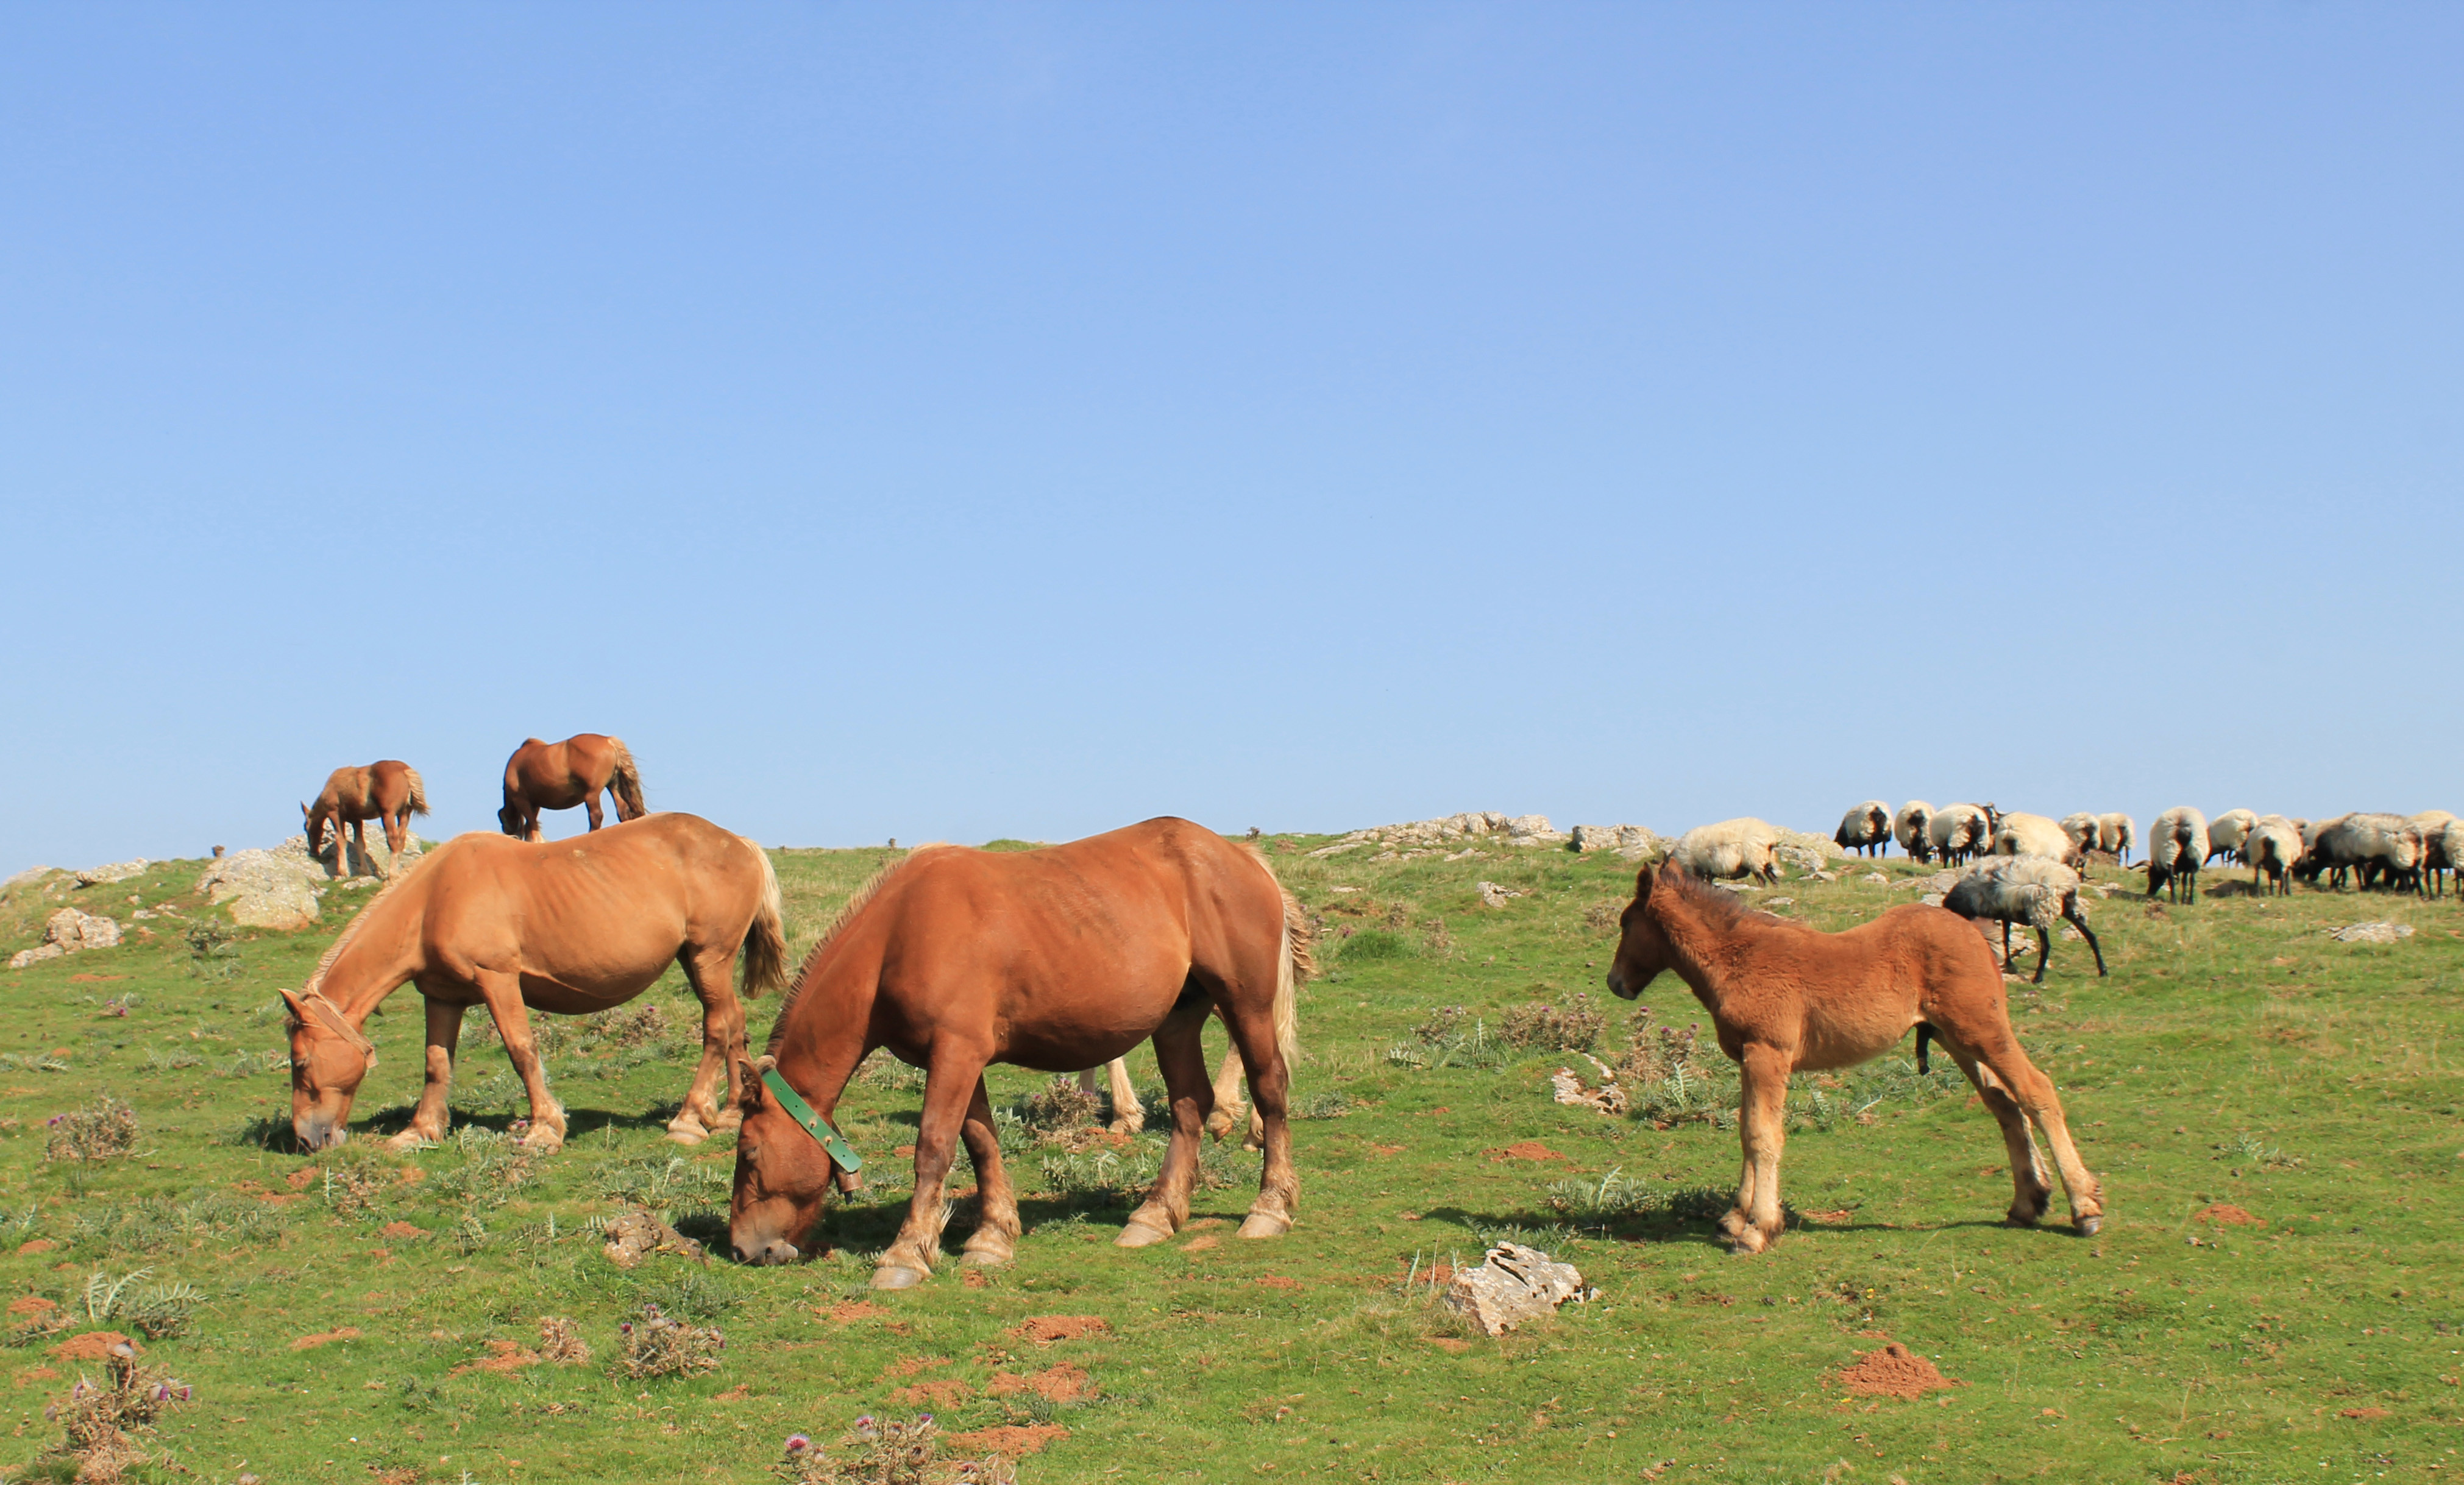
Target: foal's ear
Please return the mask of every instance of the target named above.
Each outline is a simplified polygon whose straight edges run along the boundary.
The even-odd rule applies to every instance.
[[[761,1080],[760,1071],[754,1063],[739,1057],[737,1060],[738,1078],[740,1105],[748,1110],[759,1106],[767,1101],[767,1089]]]
[[[1652,890],[1654,880],[1653,870],[1649,865],[1639,868],[1636,883],[1636,898],[1638,902],[1647,900]]]

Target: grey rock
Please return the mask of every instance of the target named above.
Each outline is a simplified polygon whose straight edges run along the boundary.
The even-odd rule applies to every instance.
[[[1579,1272],[1572,1265],[1552,1260],[1547,1254],[1515,1243],[1502,1242],[1488,1249],[1480,1266],[1455,1274],[1445,1292],[1445,1303],[1471,1320],[1485,1335],[1500,1336],[1527,1321],[1550,1316],[1564,1302],[1584,1302],[1596,1297],[1597,1291],[1585,1285]]]
[[[2353,925],[2331,931],[2330,935],[2336,942],[2351,944],[2392,944],[2413,935],[2415,930],[2411,925],[2379,921]]]

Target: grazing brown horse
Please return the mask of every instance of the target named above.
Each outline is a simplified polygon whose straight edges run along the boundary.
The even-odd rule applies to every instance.
[[[301,804],[308,852],[312,860],[319,854],[325,827],[330,823],[335,831],[337,877],[351,876],[348,854],[341,840],[342,826],[349,824],[362,859],[368,857],[363,825],[370,819],[380,819],[390,857],[399,858],[408,841],[408,818],[429,813],[419,773],[399,760],[382,760],[369,766],[338,768],[331,775],[314,805]]]
[[[939,1247],[946,1178],[962,1137],[978,1175],[982,1218],[960,1261],[1007,1262],[1022,1228],[981,1073],[993,1061],[1064,1073],[1104,1063],[1151,1037],[1171,1098],[1174,1128],[1159,1177],[1116,1241],[1126,1247],[1165,1241],[1186,1221],[1201,1133],[1214,1103],[1199,1036],[1208,1015],[1221,1014],[1243,1060],[1265,1130],[1262,1187],[1240,1235],[1269,1238],[1288,1231],[1298,1192],[1286,1110],[1295,1030],[1295,984],[1309,972],[1309,928],[1262,856],[1186,820],[1165,818],[1063,845],[1009,854],[928,846],[888,868],[854,895],[805,962],[777,1019],[766,1057],[741,1074],[747,1090],[732,1207],[732,1246],[743,1261],[792,1262],[832,1179],[852,1190],[855,1178],[822,1142],[839,1138],[827,1121],[853,1071],[878,1047],[928,1072],[910,1212],[872,1278],[874,1288],[904,1289],[928,1278]]]
[[[2052,1193],[2029,1126],[2032,1119],[2052,1145],[2078,1231],[2092,1235],[2101,1223],[2101,1189],[2076,1153],[2055,1088],[2021,1051],[2009,1023],[2003,982],[1991,950],[1972,925],[1942,907],[1905,903],[1859,927],[1830,934],[1745,906],[1734,894],[1693,881],[1680,871],[1643,869],[1621,921],[1623,934],[1606,984],[1619,997],[1635,999],[1661,971],[1673,969],[1712,1015],[1720,1047],[1742,1067],[1741,1130],[1744,1158],[1737,1206],[1721,1224],[1740,1256],[1764,1251],[1783,1227],[1778,1183],[1788,1079],[1794,1071],[1846,1067],[1871,1059],[1918,1027],[1920,1059],[1928,1035],[1953,1056],[2003,1129],[2015,1188],[2010,1220],[2032,1225],[2045,1213]]]
[[[619,1006],[653,984],[671,961],[680,965],[704,1009],[702,1059],[669,1135],[689,1145],[738,1122],[739,1090],[734,1074],[746,1049],[744,1013],[732,981],[740,947],[747,996],[784,983],[780,889],[766,855],[754,843],[690,814],[671,813],[628,822],[579,840],[540,845],[471,832],[449,841],[382,890],[341,932],[300,992],[282,992],[290,1010],[295,1134],[308,1149],[341,1143],[354,1095],[376,1058],[362,1026],[380,1002],[406,982],[416,983],[426,1002],[426,1083],[410,1125],[391,1142],[396,1149],[443,1139],[453,1059],[466,1008],[486,1004],[531,1101],[530,1147],[552,1151],[563,1144],[565,1114],[549,1091],[525,1008],[580,1015]],[[729,1095],[723,1109],[712,1098],[723,1079]]]
[[[514,753],[505,767],[499,820],[503,834],[533,841],[542,840],[539,818],[543,811],[586,806],[590,831],[600,830],[604,820],[599,796],[604,790],[612,797],[620,823],[648,815],[639,775],[632,754],[621,738],[583,732],[554,745],[532,737]]]

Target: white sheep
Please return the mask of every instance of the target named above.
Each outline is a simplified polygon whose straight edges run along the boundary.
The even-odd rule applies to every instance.
[[[1865,801],[1852,808],[1844,817],[1835,836],[1835,843],[1851,853],[1861,848],[1868,855],[1887,855],[1887,846],[1892,838],[1892,816],[1887,804],[1880,799]]]
[[[2084,858],[2086,853],[2100,849],[2100,825],[2098,817],[2092,812],[2079,812],[2061,818],[2059,826],[2075,849]]]
[[[1911,858],[1922,863],[1928,862],[1933,858],[1928,829],[1935,811],[1930,804],[1921,800],[1912,800],[1903,806],[1894,818],[1893,836]]]
[[[2099,815],[2099,848],[2115,855],[2121,864],[2127,865],[2127,852],[2136,840],[2135,822],[2124,813],[2116,812]]]
[[[2196,902],[2196,876],[2209,855],[2207,821],[2200,811],[2187,806],[2164,811],[2156,819],[2149,834],[2148,896],[2153,897],[2169,885],[2173,902]]]
[[[2003,857],[2042,856],[2075,868],[2084,864],[2085,859],[2069,833],[2059,823],[2047,817],[2020,812],[2014,812],[2002,816],[1991,840],[1990,854]]]
[[[2443,810],[2430,810],[2409,817],[2409,822],[2421,830],[2424,843],[2424,872],[2430,895],[2444,895],[2444,875],[2451,875],[2459,869],[2458,859],[2450,852],[2447,842],[2447,828],[2457,821],[2457,816]]]
[[[1986,808],[1968,803],[1955,803],[1947,806],[1933,816],[1928,827],[1928,838],[1935,854],[1948,864],[1961,864],[1985,852],[1992,836],[1993,822]]]
[[[2299,874],[2314,885],[2321,874],[2329,876],[2331,885],[2342,889],[2350,874],[2364,890],[2382,887],[2417,892],[2421,889],[2425,841],[2423,831],[2403,817],[2386,813],[2361,812],[2344,816],[2315,828]]]
[[[1771,848],[1779,840],[1776,828],[1759,819],[1742,818],[1688,830],[1669,851],[1668,862],[1690,875],[1702,880],[1731,880],[1749,876],[1767,884],[1776,884],[1779,878]]]
[[[2441,830],[2438,837],[2437,855],[2444,863],[2443,869],[2455,880],[2455,886],[2459,896],[2464,896],[2464,820],[2451,820]]]
[[[2035,928],[2039,936],[2038,958],[2033,981],[2042,984],[2050,962],[2051,928],[2057,920],[2067,921],[2089,944],[2101,977],[2107,973],[2099,944],[2079,906],[2079,876],[2070,867],[2041,855],[1997,856],[1971,868],[1952,884],[1941,906],[1973,922],[1996,921],[2002,925],[2003,969],[2011,969],[2010,926],[2015,922]]]
[[[2238,864],[2246,860],[2242,853],[2244,839],[2258,818],[2255,812],[2245,808],[2237,808],[2227,811],[2211,820],[2209,828],[2209,862],[2221,856]]]
[[[2293,820],[2279,815],[2260,816],[2242,841],[2242,857],[2253,867],[2253,889],[2259,890],[2265,878],[2264,891],[2269,895],[2291,895],[2291,872],[2300,860],[2304,848],[2299,829]]]

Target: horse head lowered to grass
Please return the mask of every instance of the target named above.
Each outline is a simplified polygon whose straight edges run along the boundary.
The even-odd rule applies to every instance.
[[[1308,925],[1261,855],[1186,820],[1164,818],[1064,845],[1009,854],[927,846],[887,868],[855,894],[808,957],[782,1005],[765,1056],[738,1071],[746,1092],[731,1213],[732,1246],[745,1262],[794,1261],[832,1183],[852,1190],[857,1159],[829,1120],[852,1074],[878,1048],[928,1072],[909,1213],[872,1278],[875,1288],[905,1288],[928,1278],[938,1255],[946,1180],[962,1138],[978,1174],[982,1217],[960,1261],[1006,1262],[1022,1229],[982,1073],[994,1061],[1062,1073],[1100,1065],[1152,1037],[1172,1103],[1173,1134],[1158,1178],[1116,1241],[1133,1247],[1166,1240],[1187,1220],[1201,1131],[1214,1104],[1199,1037],[1207,1016],[1221,1014],[1246,1072],[1265,1147],[1261,1192],[1239,1232],[1248,1238],[1288,1231],[1298,1192],[1286,1112],[1296,984],[1309,970]]]
[[[2078,1231],[2092,1235],[2101,1222],[2101,1187],[2077,1156],[2055,1087],[2022,1052],[2010,1025],[2002,975],[1977,928],[1945,908],[1914,903],[1892,907],[1871,922],[1833,934],[1748,907],[1734,893],[1700,883],[1674,869],[1645,867],[1621,919],[1621,939],[1606,981],[1613,994],[1632,1000],[1663,970],[1676,972],[1712,1015],[1721,1049],[1743,1069],[1740,1124],[1744,1161],[1737,1204],[1721,1224],[1738,1255],[1759,1253],[1780,1234],[1783,1218],[1778,1187],[1788,1079],[1795,1071],[1846,1067],[1869,1060],[1918,1028],[1920,1060],[1929,1035],[1956,1060],[2004,1131],[2015,1189],[2009,1218],[2032,1226],[2048,1209],[2052,1191],[2029,1125],[2041,1128],[2053,1148]]]

